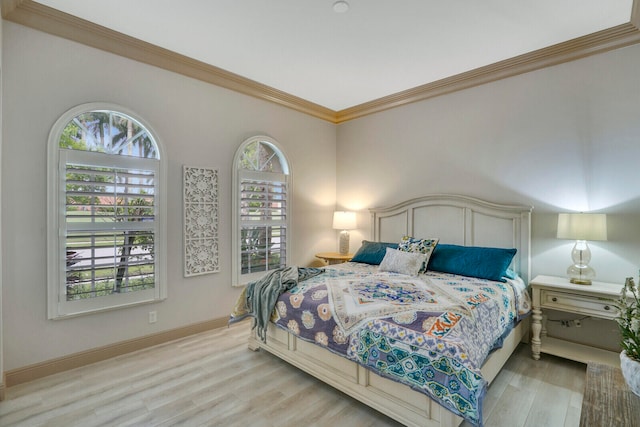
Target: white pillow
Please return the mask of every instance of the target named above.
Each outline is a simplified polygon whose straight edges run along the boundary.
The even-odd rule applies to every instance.
[[[386,248],[386,254],[379,266],[379,271],[383,271],[399,273],[413,276],[417,276],[421,268],[429,255],[417,252],[407,252],[398,250],[391,248]]]

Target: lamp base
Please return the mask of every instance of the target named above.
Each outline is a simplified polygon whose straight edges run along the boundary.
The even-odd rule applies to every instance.
[[[572,250],[572,258],[575,263],[567,268],[567,273],[571,283],[583,285],[591,285],[596,275],[594,269],[588,265],[591,259],[591,252],[585,240],[578,240]]]
[[[339,252],[341,255],[345,255],[350,252],[349,251],[349,232],[345,230],[340,232],[339,247]]]
[[[570,283],[582,285],[591,285],[592,283],[593,282],[589,279],[583,279],[575,278],[571,278],[570,281]]]

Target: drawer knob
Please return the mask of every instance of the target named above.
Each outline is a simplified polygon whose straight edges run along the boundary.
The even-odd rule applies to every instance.
[[[553,297],[552,300],[553,302],[557,302],[557,297]]]
[[[606,305],[605,307],[604,305],[604,310],[608,310],[606,311],[610,310],[610,306]]]

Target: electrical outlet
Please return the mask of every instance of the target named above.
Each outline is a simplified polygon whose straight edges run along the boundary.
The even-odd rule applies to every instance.
[[[581,320],[577,319],[573,320],[573,319],[569,320],[563,320],[561,321],[561,325],[564,327],[570,328],[571,327],[577,327],[575,328],[581,327]]]
[[[156,323],[157,321],[157,312],[155,311],[151,311],[148,313],[149,319],[149,323]]]

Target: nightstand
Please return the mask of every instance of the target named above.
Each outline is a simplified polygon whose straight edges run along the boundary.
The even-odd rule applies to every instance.
[[[315,257],[322,259],[330,265],[335,264],[343,263],[348,261],[352,258],[354,254],[350,253],[346,254],[341,254],[337,252],[323,252],[315,254]]]
[[[540,359],[540,353],[550,354],[584,363],[591,361],[619,367],[619,353],[547,336],[546,326],[543,320],[543,310],[547,309],[604,319],[614,320],[619,313],[614,301],[619,298],[623,285],[595,281],[590,285],[571,284],[568,279],[564,278],[548,276],[537,276],[530,283],[533,293],[533,310],[531,327],[532,331],[532,357],[536,360]]]

